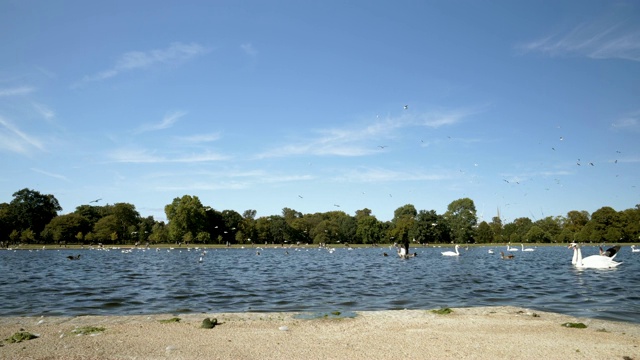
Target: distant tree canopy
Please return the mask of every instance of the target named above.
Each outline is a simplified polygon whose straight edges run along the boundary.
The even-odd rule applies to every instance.
[[[353,216],[341,211],[307,214],[285,207],[281,214],[258,217],[255,210],[246,210],[241,214],[233,210],[217,210],[202,204],[197,196],[185,195],[164,206],[168,222],[156,221],[151,217],[142,218],[133,204],[124,203],[100,206],[80,205],[72,213],[57,215],[62,209],[54,195],[45,195],[30,189],[23,189],[13,194],[14,199],[9,203],[0,203],[0,246],[23,243],[46,244],[99,244],[180,243],[215,244],[349,244],[428,243],[548,243],[573,241],[619,243],[640,241],[640,206],[622,211],[616,211],[610,207],[603,207],[591,214],[585,211],[569,211],[565,216],[547,217],[534,221],[526,217],[518,218],[505,225],[498,215],[489,222],[478,220],[474,201],[466,197],[451,202],[444,214],[437,214],[435,210],[418,210],[410,203],[396,209],[391,221],[379,221],[368,208],[357,210]]]

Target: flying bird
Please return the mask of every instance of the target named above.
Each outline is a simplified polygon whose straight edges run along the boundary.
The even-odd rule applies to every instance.
[[[388,146],[384,145],[379,145],[378,147],[382,149],[386,148]]]
[[[304,198],[300,195],[298,195],[299,198]]]
[[[404,105],[404,109],[407,110],[408,109],[408,105]]]
[[[97,199],[89,202],[92,203],[96,203],[102,200],[100,197],[99,199]]]

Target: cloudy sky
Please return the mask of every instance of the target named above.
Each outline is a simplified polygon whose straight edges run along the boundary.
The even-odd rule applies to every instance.
[[[391,220],[395,209],[406,204],[441,214],[452,201],[466,197],[473,199],[480,217],[488,221],[499,212],[506,223],[518,217],[564,216],[570,210],[594,211],[606,205],[620,211],[640,204],[640,4],[635,1],[279,1],[9,1],[0,2],[0,202],[10,202],[14,192],[27,187],[56,197],[66,214],[83,204],[133,203],[141,214],[165,221],[164,206],[182,195],[198,196],[204,205],[220,210],[257,210],[258,217],[279,214],[284,206],[305,213],[341,210],[349,214],[368,207],[379,220]]]

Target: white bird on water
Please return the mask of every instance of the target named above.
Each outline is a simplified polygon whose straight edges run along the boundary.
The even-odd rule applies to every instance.
[[[455,252],[453,251],[448,251],[442,252],[442,255],[445,256],[459,256],[460,254],[458,250],[459,246],[457,243],[455,246]]]
[[[514,252],[519,250],[516,248],[511,248],[509,244],[507,244],[507,251],[510,251]]]
[[[531,252],[536,250],[532,248],[525,248],[523,244],[521,244],[523,253],[524,251]]]
[[[574,252],[572,260],[572,264],[578,268],[586,268],[603,269],[612,268],[616,267],[622,263],[614,261],[615,255],[611,257],[603,255],[595,255],[589,256],[585,258],[582,257],[581,249],[579,245],[575,243],[571,243],[568,248],[573,248]]]
[[[640,252],[640,249],[636,249],[635,245],[631,245],[631,248],[632,252]]]

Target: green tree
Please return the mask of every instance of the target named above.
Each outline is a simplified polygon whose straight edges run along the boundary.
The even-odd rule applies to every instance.
[[[509,238],[509,242],[520,243],[524,242],[525,237],[527,233],[533,225],[532,221],[526,217],[522,217],[520,218],[516,218],[513,223],[515,232],[511,233]]]
[[[167,226],[162,222],[157,222],[152,226],[150,234],[148,240],[153,243],[166,243],[170,241],[169,232]]]
[[[573,210],[568,212],[566,217],[564,223],[563,229],[568,229],[573,233],[577,233],[581,231],[584,226],[588,223],[590,219],[590,214],[586,211],[577,211]]]
[[[549,233],[545,231],[537,225],[532,225],[528,231],[525,235],[525,239],[529,242],[540,243],[547,243],[551,242],[551,237]]]
[[[175,198],[171,204],[165,206],[165,213],[167,217],[169,234],[170,238],[174,241],[181,241],[187,233],[198,233],[205,230],[205,222],[207,217],[205,209],[197,196],[184,195],[182,198]]]
[[[414,205],[410,204],[407,204],[398,208],[394,212],[394,216],[391,222],[392,226],[389,230],[389,237],[394,243],[403,244],[410,241],[408,233],[414,229],[415,220],[418,213]]]
[[[476,239],[478,243],[490,243],[494,241],[494,234],[492,228],[487,222],[483,221],[478,225],[477,232],[477,237]]]
[[[14,193],[13,195],[14,199],[9,203],[9,215],[14,229],[21,231],[29,229],[37,236],[43,231],[45,227],[53,218],[57,216],[57,212],[62,210],[56,198],[52,195],[46,195],[42,194],[37,191],[25,188]]]
[[[458,243],[466,243],[473,242],[475,233],[475,226],[477,223],[476,207],[472,199],[467,198],[463,198],[454,201],[448,205],[445,217],[448,223],[451,228],[453,240]]]
[[[137,232],[137,226],[140,220],[140,216],[133,204],[125,203],[118,203],[107,207],[109,214],[114,216],[116,221],[119,225],[117,231],[119,240],[125,241],[133,239],[136,240],[135,235]]]
[[[383,235],[383,227],[381,223],[373,216],[360,216],[357,221],[356,229],[356,233],[357,243],[368,244],[377,244],[381,242]]]
[[[608,242],[613,243],[618,242],[622,238],[623,230],[626,226],[623,217],[611,207],[602,207],[596,211],[591,215],[591,219],[588,224],[591,231],[590,236],[591,240],[599,242]]]
[[[235,243],[236,233],[241,224],[242,224],[243,218],[238,212],[231,210],[225,210],[221,212],[221,214],[224,224],[224,228],[222,232],[223,240],[226,243]]]
[[[77,240],[78,233],[86,233],[90,231],[89,222],[85,217],[77,213],[71,213],[69,214],[61,215],[54,218],[46,225],[42,234],[45,239],[59,244]]]
[[[115,244],[115,242],[118,238],[117,234],[120,229],[121,231],[121,226],[116,216],[114,215],[107,215],[99,220],[94,226],[93,231],[93,240],[106,244],[112,243]]]

